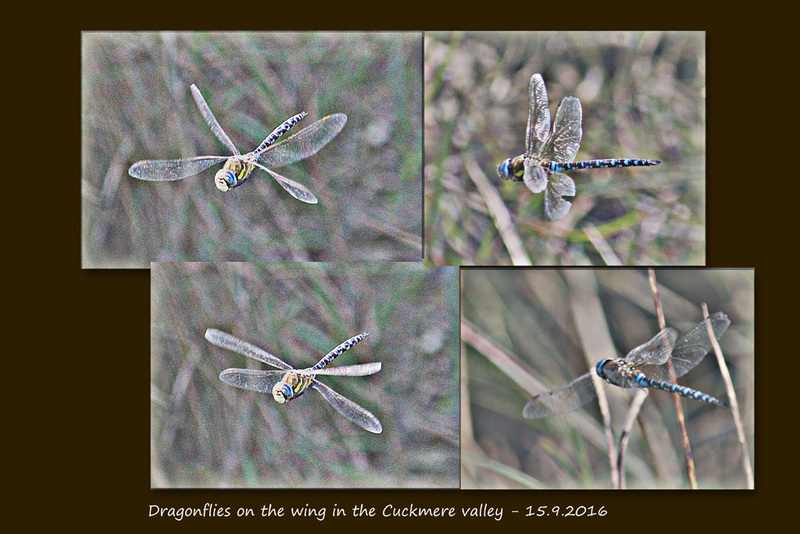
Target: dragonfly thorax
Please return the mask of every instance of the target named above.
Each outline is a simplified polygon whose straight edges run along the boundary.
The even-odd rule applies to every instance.
[[[644,378],[643,373],[627,360],[623,358],[613,359],[615,358],[606,358],[598,363],[596,367],[596,371],[598,375],[609,383],[616,386],[625,388],[638,387],[643,387],[636,382],[640,375]]]
[[[228,159],[222,169],[217,172],[214,179],[216,187],[222,192],[226,192],[244,183],[247,179],[254,167],[252,163],[239,156],[235,156]]]

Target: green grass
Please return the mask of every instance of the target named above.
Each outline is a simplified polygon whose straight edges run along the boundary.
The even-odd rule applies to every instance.
[[[246,261],[269,260],[312,261],[418,261],[422,256],[421,174],[421,37],[419,33],[86,33],[82,37],[82,147],[83,267],[147,267],[150,261]],[[338,136],[313,157],[280,169],[281,174],[305,184],[321,201],[312,207],[293,199],[265,173],[256,170],[246,184],[226,194],[216,190],[212,180],[217,167],[178,182],[144,182],[129,177],[126,170],[137,160],[228,154],[226,149],[210,132],[190,96],[189,85],[197,84],[223,128],[242,153],[252,150],[284,119],[304,109],[309,114],[296,130],[334,111],[348,114],[348,123]]]
[[[518,372],[510,371],[489,351],[465,342],[462,366],[462,442],[465,451],[462,488],[612,488],[608,449],[596,400],[572,413],[538,420],[523,419],[521,411],[531,396],[560,386],[588,371],[595,362],[605,357],[620,357],[659,331],[646,272],[627,270],[505,270],[467,269],[462,272],[462,318],[481,336],[516,360]],[[720,341],[740,407],[751,460],[754,456],[754,278],[752,270],[656,270],[666,322],[682,333],[702,319],[700,303],[708,302],[709,312],[725,311],[733,323]],[[672,395],[651,390],[632,430],[626,462],[627,488],[688,488]],[[742,466],[742,450],[736,438],[731,410],[683,399],[687,426],[700,488],[743,488],[747,485]],[[715,356],[711,354],[677,382],[728,400]],[[617,444],[632,393],[607,386],[614,440]],[[613,341],[611,354],[601,350],[603,336],[586,334],[587,323]],[[594,302],[601,304],[597,313],[589,312]]]
[[[705,264],[705,38],[703,33],[536,32],[514,33],[431,33],[425,34],[425,262],[431,264],[467,265],[512,264],[511,244],[504,238],[491,214],[497,209],[507,209],[527,260],[537,265],[586,265],[618,261],[623,264]],[[542,74],[548,90],[551,114],[564,96],[579,96],[583,109],[583,139],[576,159],[634,157],[664,160],[661,166],[635,169],[613,169],[570,172],[578,191],[568,217],[555,223],[544,220],[543,195],[533,195],[522,183],[501,181],[496,172],[497,164],[524,151],[529,79],[536,72]],[[586,231],[598,230],[596,242],[589,241]],[[496,201],[486,192],[488,188],[500,194]]]
[[[152,265],[152,486],[157,487],[459,487],[458,329],[458,271],[454,268],[432,269],[416,264],[373,264],[165,263]],[[259,346],[295,366],[312,366],[333,347],[357,333],[368,330],[370,336],[337,359],[333,366],[382,361],[382,371],[367,377],[322,377],[325,383],[375,414],[382,423],[384,433],[373,435],[341,416],[314,390],[284,405],[277,404],[270,395],[242,390],[224,384],[217,377],[222,370],[234,367],[269,368],[242,355],[213,346],[203,338],[206,328],[217,328]]]

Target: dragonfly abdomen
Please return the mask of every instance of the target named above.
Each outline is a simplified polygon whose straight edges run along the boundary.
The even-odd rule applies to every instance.
[[[550,161],[546,166],[547,169],[554,172],[562,172],[571,170],[592,169],[601,168],[624,167],[653,166],[663,163],[659,160],[628,158],[611,158],[609,159],[604,159],[586,160],[568,163]]]
[[[275,142],[279,138],[308,114],[304,111],[287,119],[270,133],[264,141],[253,151],[255,154],[259,154],[264,150]]]
[[[644,376],[641,372],[641,378],[637,378],[637,382],[644,386],[678,394],[685,397],[726,408],[730,407],[727,403],[712,396],[688,387],[652,379]]]
[[[315,370],[321,369],[324,367],[334,359],[365,338],[368,334],[366,331],[343,342],[332,350],[315,365],[310,369]]]

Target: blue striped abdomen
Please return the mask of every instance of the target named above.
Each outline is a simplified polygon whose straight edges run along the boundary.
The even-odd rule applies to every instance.
[[[293,116],[286,120],[271,133],[267,137],[253,152],[257,155],[259,154],[272,144],[304,117],[308,114],[306,112],[302,112]]]
[[[639,373],[636,378],[636,383],[642,387],[649,387],[678,394],[685,397],[726,408],[730,407],[727,403],[712,396],[688,387],[647,378],[643,373]]]
[[[365,338],[369,334],[366,332],[356,335],[345,341],[333,349],[316,364],[311,369],[317,370],[321,369],[337,357]]]
[[[548,170],[555,172],[562,172],[571,170],[592,169],[600,168],[623,167],[654,166],[663,163],[659,160],[627,158],[611,158],[609,159],[600,159],[579,161],[570,163],[554,162],[549,162],[546,166]]]

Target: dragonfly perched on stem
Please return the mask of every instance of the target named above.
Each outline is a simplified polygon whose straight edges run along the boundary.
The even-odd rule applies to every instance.
[[[615,159],[598,159],[573,162],[579,148],[582,136],[582,107],[578,97],[567,97],[562,100],[557,109],[551,126],[548,96],[541,74],[533,74],[529,84],[529,113],[524,154],[504,160],[498,167],[498,176],[504,180],[521,181],[535,194],[545,192],[545,215],[552,220],[559,220],[568,213],[572,203],[568,198],[577,195],[574,181],[562,172],[573,170],[618,167],[651,166],[661,164],[661,160],[627,158]]]
[[[206,329],[205,338],[214,345],[239,353],[274,367],[279,370],[230,369],[223,370],[219,377],[225,383],[243,389],[272,394],[275,401],[282,404],[301,396],[309,387],[317,391],[343,416],[371,433],[382,433],[382,425],[374,415],[359,405],[336,392],[316,379],[316,375],[364,376],[377,373],[382,368],[379,362],[330,368],[326,366],[337,357],[365,338],[369,333],[364,332],[350,338],[337,346],[312,367],[301,369],[296,369],[277,357],[253,345],[224,332],[214,329]]]
[[[274,178],[287,192],[300,201],[312,204],[318,203],[317,197],[303,185],[279,174],[269,168],[278,168],[307,158],[315,154],[332,140],[344,128],[348,117],[340,112],[322,118],[291,136],[279,142],[279,138],[306,116],[306,112],[299,113],[289,118],[271,132],[256,149],[246,154],[241,154],[222,128],[197,87],[193,83],[190,88],[197,106],[214,135],[233,153],[229,156],[204,156],[167,160],[145,160],[134,163],[128,171],[131,177],[149,181],[174,181],[195,175],[215,164],[225,161],[223,168],[216,173],[214,181],[220,191],[227,192],[244,183],[256,166]]]
[[[678,335],[674,328],[665,328],[649,341],[633,349],[623,358],[606,358],[596,365],[594,372],[608,383],[622,388],[653,388],[675,393],[685,397],[727,408],[728,404],[712,396],[687,387],[671,383],[668,360],[672,360],[675,377],[681,377],[696,366],[713,347],[706,325],[711,324],[715,338],[719,341],[731,322],[723,312],[717,312],[695,326],[676,342]],[[522,410],[525,418],[543,418],[572,411],[594,399],[596,392],[590,371],[562,387],[533,397]]]

